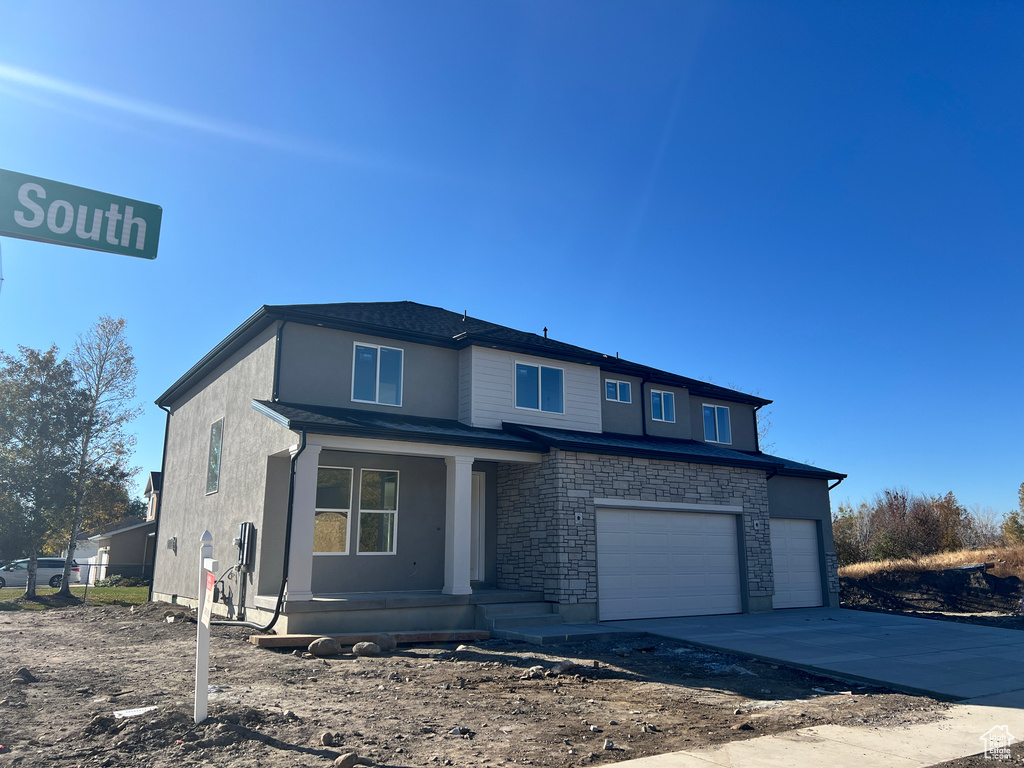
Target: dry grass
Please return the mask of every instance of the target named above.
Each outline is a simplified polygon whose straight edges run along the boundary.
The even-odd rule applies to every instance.
[[[995,565],[989,572],[999,577],[1014,576],[1024,579],[1024,544],[1006,547],[993,547],[976,550],[962,550],[937,554],[914,559],[889,560],[858,563],[840,568],[838,573],[842,577],[860,578],[885,571],[904,571],[917,572],[931,570],[939,570],[982,563],[990,563]]]

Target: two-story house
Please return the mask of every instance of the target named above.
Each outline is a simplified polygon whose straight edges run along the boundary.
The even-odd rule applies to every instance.
[[[186,373],[156,401],[168,413],[154,598],[189,603],[197,597],[197,546],[204,528],[211,530],[222,569],[241,564],[222,576],[224,603],[217,611],[263,623],[278,613],[277,631],[304,632],[471,628],[480,622],[477,606],[506,601],[546,601],[568,622],[712,614],[838,604],[838,583],[830,520],[829,485],[845,476],[760,452],[755,414],[768,400],[434,307],[408,302],[264,306]]]

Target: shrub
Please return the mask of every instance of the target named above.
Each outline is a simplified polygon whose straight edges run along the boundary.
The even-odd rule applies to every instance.
[[[99,587],[141,587],[150,585],[150,579],[135,576],[131,577],[126,577],[120,574],[115,574],[96,582],[94,586]]]

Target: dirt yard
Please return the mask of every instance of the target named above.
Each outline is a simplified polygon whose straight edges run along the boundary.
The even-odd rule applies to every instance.
[[[1021,613],[1021,599],[1024,592],[1024,582],[1014,575],[998,576],[984,570],[945,569],[916,571],[906,570],[881,571],[859,577],[841,576],[841,606],[848,608],[881,611],[927,618],[971,623],[1010,629],[1024,630],[1024,617]]]
[[[342,754],[355,752],[369,764],[392,766],[596,765],[827,723],[886,727],[935,719],[947,705],[931,699],[860,687],[745,658],[709,652],[677,643],[649,638],[545,648],[492,640],[467,646],[405,647],[377,658],[304,659],[287,653],[257,648],[247,641],[251,630],[214,626],[211,647],[210,718],[198,727],[191,722],[196,625],[190,621],[166,622],[167,604],[148,604],[136,607],[72,607],[43,611],[0,612],[0,766],[174,766],[211,764],[224,767],[330,766]],[[534,665],[549,668],[562,659],[574,660],[577,668],[560,676],[520,677]],[[114,712],[154,706],[153,711],[119,719]],[[24,683],[20,668],[27,668],[37,681]],[[323,745],[325,732],[335,743]]]

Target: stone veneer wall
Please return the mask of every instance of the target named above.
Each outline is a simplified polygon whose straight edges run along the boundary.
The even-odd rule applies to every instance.
[[[594,497],[644,501],[729,505],[742,506],[748,597],[769,599],[774,590],[769,525],[767,486],[764,473],[758,470],[552,450],[539,465],[500,464],[498,474],[497,559],[499,588],[543,590],[546,599],[564,604],[597,602],[596,519]],[[583,524],[575,523],[575,513],[582,513]]]
[[[838,557],[836,553],[832,552],[826,552],[825,558],[828,592],[838,595],[840,591],[840,582],[838,572]]]

